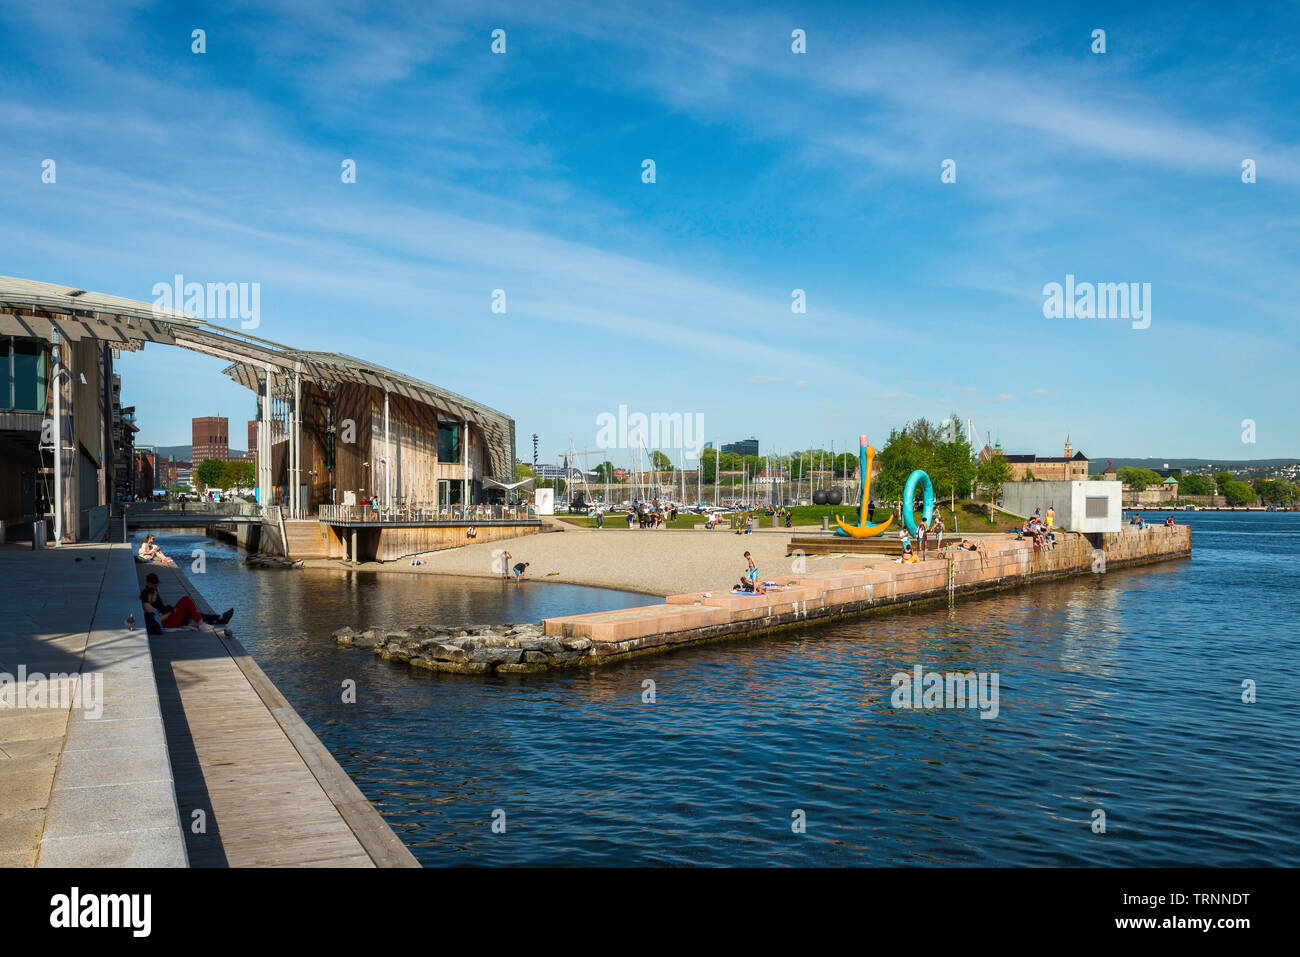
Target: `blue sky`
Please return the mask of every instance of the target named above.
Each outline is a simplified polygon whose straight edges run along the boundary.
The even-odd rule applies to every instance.
[[[260,282],[261,336],[291,345],[350,353],[462,392],[516,418],[522,457],[534,431],[546,461],[570,444],[592,449],[602,411],[701,413],[707,434],[724,442],[757,434],[765,451],[878,438],[910,418],[959,412],[1012,450],[1057,454],[1066,433],[1089,455],[1246,458],[1300,455],[1296,378],[1300,235],[1300,69],[1296,5],[1089,4],[1071,8],[966,5],[388,4],[382,14],[355,3],[79,4],[55,2],[0,7],[0,193],[4,273],[150,301],[154,282]],[[136,404],[144,443],[188,444],[190,416],[228,414],[237,445],[253,396],[220,376],[221,361],[155,345],[121,361],[126,399]],[[1044,283],[1078,281],[1151,283],[1151,323],[1043,317]],[[806,290],[807,314],[791,313],[792,289]],[[206,30],[207,53],[191,53],[192,29]],[[492,290],[505,289],[507,314],[491,313]],[[793,29],[806,30],[807,54],[791,52]],[[494,28],[506,30],[506,54],[490,52]],[[1258,182],[1241,182],[1243,159],[1256,160]],[[41,162],[56,160],[57,182],[41,183]],[[340,182],[342,160],[356,161],[356,183]],[[1095,28],[1106,30],[1106,54],[1090,52]],[[940,182],[943,160],[956,161],[957,182]],[[655,160],[657,182],[642,183],[643,159]],[[1245,418],[1256,421],[1256,443],[1241,442]]]

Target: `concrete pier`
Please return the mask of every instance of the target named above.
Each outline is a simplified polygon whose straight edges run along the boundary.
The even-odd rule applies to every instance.
[[[102,544],[42,550],[0,546],[0,599],[7,611],[0,636],[0,867],[419,866],[405,846],[234,637],[211,631],[182,631],[149,637],[138,598],[145,573],[157,572],[166,602],[188,593],[204,612],[207,604],[176,567],[136,564],[128,544]]]
[[[219,631],[173,632],[150,639],[181,818],[186,822],[185,838],[191,866],[419,867],[413,856],[235,637]],[[203,613],[214,612],[184,574],[176,567],[137,565],[140,582],[149,571],[159,575],[162,600],[172,604],[187,593]]]
[[[4,629],[0,635],[0,866],[185,867],[187,861],[148,640],[140,610],[133,557],[129,545],[79,545],[38,551],[14,547],[0,548],[0,600],[6,609]],[[136,626],[128,627],[125,619],[133,613]]]
[[[1083,535],[1059,532],[1056,546],[1037,548],[1008,534],[981,538],[982,552],[971,552],[947,546],[925,561],[901,563],[886,555],[839,555],[808,570],[764,576],[779,586],[760,595],[715,591],[668,595],[662,603],[602,612],[555,617],[538,624],[484,625],[473,630],[414,625],[407,629],[337,630],[336,643],[368,650],[386,660],[405,663],[416,669],[466,674],[527,674],[562,668],[597,666],[634,656],[668,651],[674,648],[800,626],[1072,576],[1102,574],[1122,567],[1188,557],[1190,550],[1190,528],[1157,526],[1141,531],[1130,528],[1098,538],[1099,548]]]
[[[546,619],[543,623],[546,637],[587,639],[592,644],[582,664],[598,664],[679,646],[774,630],[806,623],[861,615],[878,610],[1077,575],[1100,574],[1123,567],[1191,556],[1191,542],[1189,526],[1152,526],[1140,531],[1133,527],[1104,536],[1099,549],[1083,535],[1059,532],[1055,547],[1035,548],[1031,541],[1008,536],[983,538],[984,554],[945,547],[943,553],[925,561],[902,563],[883,555],[844,560],[840,568],[813,573],[775,576],[780,588],[761,595],[687,593],[667,596],[663,604]]]

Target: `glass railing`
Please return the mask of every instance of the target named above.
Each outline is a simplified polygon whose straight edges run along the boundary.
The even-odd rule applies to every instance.
[[[317,516],[320,521],[330,523],[364,523],[387,524],[450,522],[509,522],[532,521],[537,519],[534,508],[526,505],[426,506],[400,506],[386,507],[374,505],[331,505],[318,505]]]

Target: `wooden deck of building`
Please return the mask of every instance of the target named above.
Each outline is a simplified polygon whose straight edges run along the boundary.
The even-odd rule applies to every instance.
[[[164,725],[174,774],[177,801],[191,867],[319,866],[328,867],[418,867],[417,861],[236,639],[208,631],[167,633],[150,639]],[[162,600],[171,603],[188,593],[202,612],[212,611],[182,573],[168,566],[140,565],[140,581],[151,570],[159,575]]]

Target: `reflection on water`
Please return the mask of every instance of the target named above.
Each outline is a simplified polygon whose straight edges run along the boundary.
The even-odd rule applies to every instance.
[[[918,612],[889,614],[641,659],[597,671],[483,678],[419,673],[331,643],[329,633],[341,625],[534,621],[545,615],[643,604],[645,597],[555,585],[357,573],[257,571],[240,568],[231,550],[191,536],[168,536],[163,546],[184,556],[195,542],[208,549],[208,573],[195,581],[214,606],[238,605],[237,632],[246,646],[424,864],[567,864],[1300,865],[1297,683],[1297,516],[1196,513],[1193,560],[1020,589]],[[927,670],[999,673],[1000,717],[981,721],[976,710],[893,710],[889,676],[918,664]],[[358,704],[342,705],[338,689],[346,677],[358,682]],[[1259,702],[1241,703],[1241,681],[1258,682]],[[1091,833],[1093,809],[1107,811],[1107,834]],[[507,834],[491,833],[493,810],[506,811]],[[807,812],[807,834],[791,832],[793,810]],[[656,703],[641,703],[646,678],[655,680]]]

